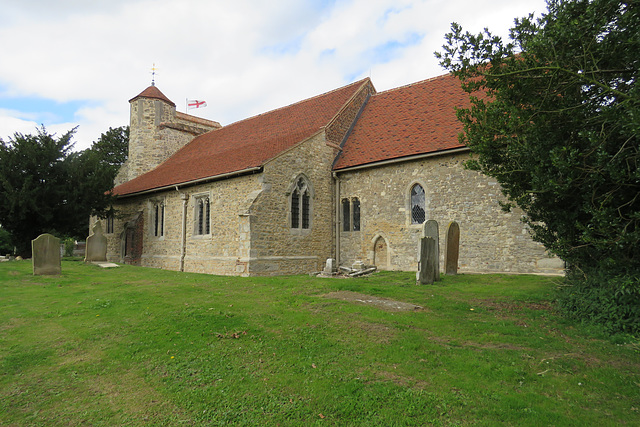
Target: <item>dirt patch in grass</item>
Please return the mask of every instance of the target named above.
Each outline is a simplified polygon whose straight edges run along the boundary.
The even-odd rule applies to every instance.
[[[26,319],[22,318],[11,318],[4,324],[0,324],[0,332],[8,331],[17,327],[20,327],[28,323]]]
[[[553,311],[553,307],[551,303],[546,301],[540,302],[504,302],[487,299],[474,299],[469,301],[470,303],[479,307],[498,312],[504,312],[512,314],[523,310],[524,309],[549,311]]]
[[[343,336],[338,339],[341,341],[352,341],[357,334],[359,339],[365,338],[371,342],[374,342],[380,344],[388,344],[397,334],[397,330],[393,329],[381,324],[364,321],[352,318],[348,322],[349,324]]]
[[[338,292],[333,292],[323,295],[324,298],[337,299],[365,305],[372,305],[388,311],[407,311],[422,310],[423,307],[414,304],[387,299],[349,291],[336,291]]]
[[[453,339],[451,338],[435,336],[429,337],[429,341],[439,344],[448,349],[457,347],[460,348],[469,348],[479,350],[506,350],[527,351],[532,350],[529,348],[509,343],[501,342],[478,342],[470,340]]]

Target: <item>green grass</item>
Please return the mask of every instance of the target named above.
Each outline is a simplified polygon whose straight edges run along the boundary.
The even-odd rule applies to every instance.
[[[595,330],[570,323],[554,314],[551,302],[555,286],[552,279],[535,276],[474,275],[446,276],[435,286],[415,286],[415,273],[382,272],[362,279],[326,279],[303,276],[268,278],[238,278],[171,272],[126,266],[108,270],[74,261],[63,261],[62,276],[32,276],[30,261],[0,263],[0,425],[347,425],[351,426],[466,425],[638,425],[640,421],[640,346],[632,336],[606,337]],[[325,294],[339,290],[350,291],[417,304],[424,309],[399,313],[359,303],[326,298]]]

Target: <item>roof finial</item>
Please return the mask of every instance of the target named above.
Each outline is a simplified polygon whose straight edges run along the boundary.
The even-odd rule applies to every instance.
[[[152,69],[152,81],[151,85],[154,86],[155,86],[155,77],[157,68],[156,67],[154,62],[151,71]]]

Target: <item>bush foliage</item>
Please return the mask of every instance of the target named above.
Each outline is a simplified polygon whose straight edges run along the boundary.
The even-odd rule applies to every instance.
[[[472,149],[474,156],[467,166],[497,179],[509,200],[504,209],[518,205],[526,214],[525,221],[530,225],[534,239],[567,262],[570,267],[567,283],[569,292],[562,292],[560,305],[568,314],[606,324],[611,329],[640,330],[637,320],[640,264],[640,97],[637,84],[640,65],[640,7],[637,3],[614,0],[568,1],[556,0],[547,2],[548,12],[536,20],[531,16],[516,20],[507,44],[487,31],[473,36],[454,23],[439,56],[442,65],[461,79],[472,100],[472,107],[457,111],[465,130],[460,140]]]

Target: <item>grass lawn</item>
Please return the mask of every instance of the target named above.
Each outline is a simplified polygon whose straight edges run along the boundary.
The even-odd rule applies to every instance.
[[[108,270],[74,261],[63,261],[61,276],[32,276],[30,261],[0,263],[0,425],[244,425],[457,426],[476,425],[595,426],[640,425],[640,346],[637,339],[621,336],[607,338],[595,331],[566,321],[554,314],[551,303],[555,286],[553,279],[537,276],[477,275],[446,276],[435,286],[415,286],[415,273],[383,272],[361,279],[327,279],[304,276],[265,278],[240,278],[181,273],[126,266]],[[327,298],[326,294],[354,292],[419,305],[420,310],[398,311],[356,301]]]

